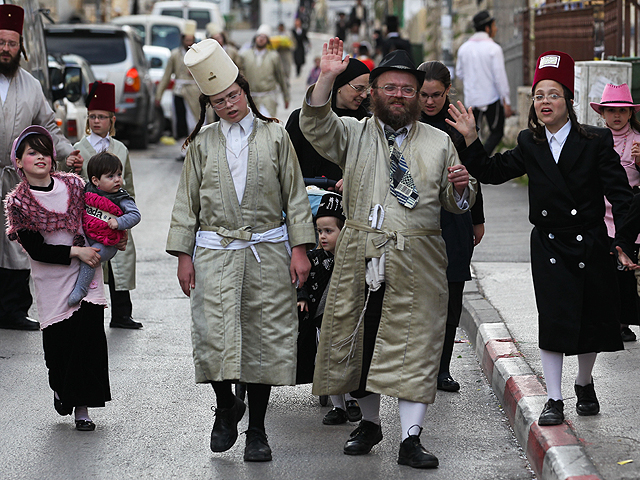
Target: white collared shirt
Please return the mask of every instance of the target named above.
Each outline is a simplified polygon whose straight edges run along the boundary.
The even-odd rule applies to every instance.
[[[109,149],[110,143],[110,136],[108,133],[104,138],[92,132],[88,137],[89,142],[96,152],[96,153],[100,153]]]
[[[554,159],[557,165],[563,147],[566,141],[571,130],[572,123],[569,119],[564,126],[559,130],[553,134],[545,127],[545,131],[548,142]]]
[[[246,182],[248,162],[248,139],[253,129],[253,124],[254,116],[250,109],[249,112],[241,121],[235,123],[231,123],[223,119],[220,120],[222,132],[226,140],[226,154],[227,160],[234,184],[239,205],[241,204],[246,186]]]
[[[11,79],[2,74],[0,74],[0,99],[1,97],[3,103],[5,102],[7,97]]]

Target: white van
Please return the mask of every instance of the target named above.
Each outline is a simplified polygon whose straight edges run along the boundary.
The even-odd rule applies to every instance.
[[[117,25],[127,25],[133,28],[141,37],[144,45],[149,45],[165,47],[171,50],[180,46],[181,42],[181,34],[187,21],[182,18],[178,18],[164,15],[128,15],[113,18],[110,23]]]
[[[211,23],[217,24],[223,31],[225,28],[225,22],[218,4],[213,2],[197,1],[184,1],[175,0],[171,1],[158,1],[153,5],[152,15],[164,15],[187,19],[195,20],[197,24],[197,31],[196,36],[200,38],[206,38],[206,24]]]

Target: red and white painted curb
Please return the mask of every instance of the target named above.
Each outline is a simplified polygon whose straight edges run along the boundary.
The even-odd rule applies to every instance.
[[[519,351],[503,320],[493,306],[468,282],[469,287],[465,293],[461,325],[467,333],[471,342],[475,347],[477,358],[496,395],[501,403],[518,440],[523,448],[534,471],[541,480],[603,480],[599,474],[569,424],[541,427],[537,423],[538,417],[547,399],[545,388]]]

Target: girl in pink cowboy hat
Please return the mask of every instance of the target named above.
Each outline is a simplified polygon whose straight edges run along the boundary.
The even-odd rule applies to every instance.
[[[600,103],[590,102],[591,107],[602,117],[607,127],[611,130],[614,141],[614,148],[620,157],[620,161],[626,172],[631,187],[638,193],[640,189],[640,173],[636,167],[636,162],[640,160],[640,122],[635,115],[640,109],[640,105],[634,103],[627,83],[620,85],[607,84],[604,89]],[[637,282],[633,270],[618,271],[618,283],[620,291],[621,308],[620,317],[622,341],[636,341],[636,336],[628,325],[640,325],[640,310],[637,289]],[[610,239],[614,238],[616,232],[611,205],[605,198],[605,221]],[[640,235],[635,240],[635,250],[636,256],[640,245]]]

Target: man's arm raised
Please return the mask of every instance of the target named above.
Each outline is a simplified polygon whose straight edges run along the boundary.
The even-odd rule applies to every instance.
[[[321,72],[309,99],[309,105],[316,106],[324,105],[329,99],[335,78],[346,69],[349,61],[349,57],[342,58],[343,54],[343,42],[337,37],[331,39],[323,45],[321,60],[320,64]]]

